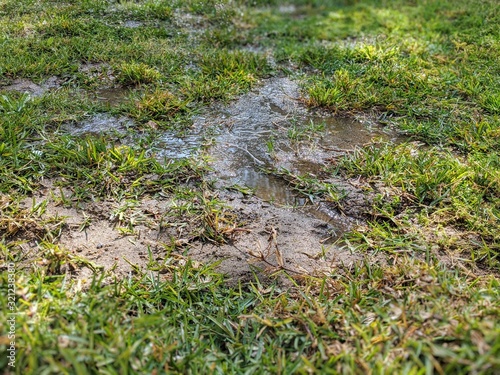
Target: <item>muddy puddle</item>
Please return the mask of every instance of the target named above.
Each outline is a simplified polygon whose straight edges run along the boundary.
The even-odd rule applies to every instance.
[[[196,153],[208,155],[212,172],[205,177],[215,185],[214,193],[239,225],[226,243],[220,244],[195,240],[187,242],[181,254],[204,263],[219,262],[218,270],[228,275],[231,281],[253,280],[255,273],[268,272],[282,268],[295,274],[327,273],[340,264],[346,265],[360,261],[363,257],[341,241],[341,235],[358,223],[355,214],[369,206],[363,191],[348,186],[350,196],[342,213],[324,202],[296,194],[285,179],[265,171],[271,169],[285,168],[297,175],[317,175],[326,161],[377,138],[397,140],[397,135],[383,128],[349,119],[326,117],[311,113],[303,104],[298,84],[287,78],[273,78],[225,107],[213,108],[202,116],[194,118],[192,128],[183,135],[173,132],[164,132],[154,143],[148,145],[159,159],[191,157]],[[148,249],[154,249],[156,256],[162,257],[164,244],[181,235],[162,230],[160,225],[136,226],[137,236],[119,234],[109,219],[109,209],[100,204],[95,219],[84,234],[74,230],[61,236],[61,243],[68,248],[76,248],[80,256],[89,257],[98,264],[111,268],[118,264],[117,272],[129,272],[131,263],[140,268],[146,268]],[[73,134],[116,132],[134,125],[131,121],[104,114],[97,114],[78,124],[71,124],[69,131]],[[161,197],[156,197],[148,203],[147,212],[162,212],[172,203]],[[63,214],[56,206],[53,212]],[[83,213],[74,213],[75,217],[82,217]],[[147,206],[141,207],[140,212],[145,212]],[[87,207],[87,212],[94,212]]]
[[[347,230],[350,224],[350,217],[343,217],[335,210],[312,197],[305,197],[296,193],[285,179],[267,172],[266,170],[286,170],[297,176],[316,177],[328,159],[340,156],[375,139],[389,140],[395,142],[401,141],[401,136],[387,128],[375,124],[363,123],[354,119],[319,115],[308,110],[303,104],[298,84],[288,78],[273,78],[266,81],[259,87],[236,100],[228,106],[211,110],[207,115],[194,117],[192,128],[183,135],[173,131],[164,132],[150,144],[151,150],[159,160],[186,158],[205,151],[210,159],[213,172],[209,177],[218,189],[229,189],[234,191],[251,192],[258,198],[279,207],[296,208],[307,214],[331,225],[339,232]],[[130,119],[114,117],[106,114],[98,114],[80,123],[68,125],[65,130],[73,135],[90,134],[124,134],[128,128],[135,125]],[[126,90],[101,89],[96,94],[100,99],[112,103],[122,100],[127,94]],[[211,139],[212,146],[201,151],[207,139]],[[122,139],[122,142],[136,144],[137,140]]]
[[[283,205],[303,205],[306,201],[297,197],[292,193],[284,180],[262,172],[267,168],[283,168],[297,175],[314,176],[320,171],[326,159],[340,155],[377,139],[398,141],[398,136],[386,132],[381,128],[365,125],[352,119],[312,117],[303,114],[290,119],[287,113],[275,109],[270,104],[268,116],[257,116],[250,119],[229,115],[234,121],[228,131],[220,135],[211,155],[217,160],[215,163],[219,178],[230,183],[249,187],[255,190],[255,194],[264,200]],[[298,132],[302,133],[299,140],[289,138]],[[312,128],[322,129],[310,134]]]
[[[152,145],[158,158],[183,158],[191,156],[199,150],[209,130],[215,131],[211,147],[207,150],[215,173],[211,175],[218,188],[232,188],[238,190],[250,189],[260,199],[279,206],[297,207],[321,220],[334,224],[338,227],[346,227],[345,220],[340,220],[339,215],[332,210],[294,193],[286,180],[265,172],[266,169],[285,169],[297,175],[314,177],[328,158],[342,155],[375,139],[397,142],[403,140],[399,134],[382,126],[361,122],[351,118],[324,116],[312,113],[302,104],[300,90],[298,84],[288,78],[272,78],[253,91],[243,96],[227,107],[216,109],[203,117],[196,117],[191,131],[186,136],[181,136],[174,132],[166,132]]]
[[[286,180],[266,173],[262,170],[284,168],[297,175],[315,176],[328,158],[339,155],[376,139],[398,141],[400,137],[394,132],[380,126],[365,124],[353,119],[334,117],[326,117],[312,114],[301,104],[298,84],[287,78],[275,78],[266,81],[264,85],[245,95],[229,106],[219,111],[211,118],[206,118],[206,122],[219,124],[221,130],[209,152],[213,160],[214,176],[219,187],[243,186],[252,189],[258,198],[280,206],[307,207],[306,212],[313,215],[319,219],[344,228],[346,222],[339,222],[339,216],[333,211],[294,193]],[[198,122],[197,127],[204,126]]]
[[[202,136],[200,133],[192,134],[185,136],[180,136],[174,132],[166,132],[154,142],[154,146],[155,156],[161,159],[169,159],[186,158],[194,155],[200,147],[202,140]]]
[[[0,91],[14,91],[28,94],[34,97],[42,96],[44,94],[49,91],[55,90],[61,87],[62,80],[55,76],[52,76],[47,79],[41,83],[37,84],[30,80],[21,78],[14,80],[11,84],[6,86],[0,87]]]
[[[106,134],[125,134],[128,128],[134,126],[133,121],[125,117],[117,117],[102,113],[98,113],[81,122],[65,124],[63,127],[64,131],[72,135],[80,135],[91,134],[95,135]]]
[[[104,87],[96,90],[93,96],[94,99],[105,103],[111,107],[119,105],[123,103],[129,99],[130,91],[129,89],[121,87]]]
[[[220,270],[238,280],[252,277],[252,264],[263,270],[277,264],[277,260],[271,253],[265,262],[256,262],[255,254],[274,248],[284,261],[286,269],[301,273],[328,272],[338,264],[348,264],[360,260],[363,255],[355,253],[341,239],[342,235],[356,225],[370,206],[370,198],[361,189],[357,189],[348,181],[332,181],[339,190],[348,192],[343,211],[339,212],[335,207],[314,198],[296,194],[285,179],[264,171],[284,168],[297,175],[314,176],[321,172],[326,160],[340,156],[377,138],[398,143],[402,138],[396,133],[384,127],[351,119],[317,115],[304,107],[299,85],[288,78],[273,78],[264,81],[262,85],[230,104],[194,121],[193,129],[218,129],[211,145],[206,152],[211,156],[213,172],[208,177],[218,189],[221,198],[237,214],[247,232],[239,236],[234,242],[223,245],[213,245],[192,244],[188,255],[203,262],[221,260]],[[246,194],[245,188],[252,188],[253,194]]]

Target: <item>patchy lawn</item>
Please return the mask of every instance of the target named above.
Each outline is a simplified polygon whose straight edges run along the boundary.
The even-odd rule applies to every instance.
[[[493,374],[500,373],[500,229],[500,127],[499,14],[494,1],[293,1],[283,4],[272,1],[132,1],[88,0],[80,2],[7,0],[0,3],[0,239],[1,263],[0,367],[6,374],[95,373],[470,373]]]

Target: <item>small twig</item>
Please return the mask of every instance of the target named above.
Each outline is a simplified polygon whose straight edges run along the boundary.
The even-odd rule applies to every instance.
[[[291,269],[287,267],[277,265],[270,262],[264,258],[259,258],[261,261],[270,266],[287,272],[291,272],[300,275],[305,276],[305,274],[301,272]]]
[[[300,275],[305,276],[305,274],[301,272],[295,270],[284,266],[284,260],[280,251],[277,244],[277,232],[275,228],[271,226],[271,231],[268,240],[268,245],[266,248],[267,255],[269,255],[271,249],[274,245],[277,257],[278,265],[275,264],[267,260],[265,255],[262,251],[259,243],[259,249],[258,253],[249,250],[248,254],[271,267],[288,272],[294,273]]]

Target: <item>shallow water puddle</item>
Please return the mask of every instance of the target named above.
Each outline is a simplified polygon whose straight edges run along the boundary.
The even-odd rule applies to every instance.
[[[130,90],[126,88],[120,87],[107,87],[98,89],[95,93],[95,99],[106,103],[110,106],[115,106],[120,104],[128,100],[128,95],[130,94]]]
[[[174,158],[189,157],[201,144],[204,130],[216,127],[218,131],[214,144],[208,151],[213,163],[214,172],[213,176],[219,188],[235,186],[251,188],[257,197],[280,206],[289,206],[300,207],[321,220],[328,222],[334,221],[337,227],[342,224],[338,214],[321,205],[311,206],[309,199],[297,196],[284,179],[265,173],[264,168],[285,168],[299,175],[317,174],[326,159],[343,154],[376,138],[397,141],[398,135],[379,126],[362,123],[353,119],[334,117],[323,117],[311,114],[300,101],[299,86],[288,78],[273,78],[266,81],[262,86],[238,99],[230,105],[207,116],[196,118],[193,127],[194,131],[186,137],[180,137],[171,132],[165,133],[155,147],[160,150],[157,154],[161,157]]]
[[[322,221],[329,222],[338,227],[342,224],[339,215],[321,204],[311,205],[312,200],[295,194],[285,179],[266,173],[265,169],[285,168],[296,175],[315,176],[320,171],[326,159],[342,155],[346,152],[369,142],[376,138],[399,142],[399,135],[380,126],[360,122],[350,118],[324,117],[313,114],[300,102],[299,85],[287,78],[273,78],[268,80],[259,88],[243,96],[228,106],[214,111],[204,117],[196,117],[191,131],[183,136],[173,131],[165,132],[150,145],[158,159],[174,159],[190,157],[199,150],[210,131],[216,131],[213,145],[208,151],[214,171],[212,176],[218,188],[239,187],[252,189],[255,195],[261,199],[279,206],[300,207]],[[90,133],[98,134],[116,132],[123,134],[133,124],[130,119],[98,114],[78,124],[67,125],[65,130],[74,135]],[[96,94],[101,100],[120,101],[126,96],[127,90],[103,89]]]
[[[165,132],[154,144],[155,155],[160,159],[176,159],[191,157],[201,145],[202,141],[202,135],[198,132],[184,136],[180,136],[174,132]]]
[[[397,135],[386,131],[381,126],[367,125],[352,119],[333,117],[321,117],[313,115],[304,108],[299,101],[299,89],[297,84],[287,78],[269,79],[262,87],[244,96],[227,108],[223,110],[219,121],[228,128],[222,131],[210,153],[215,160],[214,165],[217,179],[222,180],[225,185],[235,184],[252,188],[260,199],[281,205],[302,206],[308,203],[309,199],[299,198],[293,193],[285,180],[262,172],[262,168],[286,168],[300,175],[316,174],[325,160],[333,156],[337,156],[369,142],[375,138],[381,138],[385,140],[395,140]],[[332,212],[324,208],[312,209],[307,210],[322,220],[339,219]],[[305,139],[297,140],[292,139],[290,129],[294,129]]]
[[[376,138],[382,139],[386,141],[390,140],[394,142],[400,141],[402,136],[392,131],[388,131],[380,126],[365,124],[353,119],[332,117],[322,118],[317,117],[312,119],[315,122],[324,122],[325,129],[319,140],[320,147],[328,151],[329,149],[346,150],[350,150],[368,143]]]
[[[297,196],[283,179],[257,170],[251,166],[239,168],[234,180],[238,182],[234,184],[247,187],[253,190],[255,195],[263,200],[268,201],[281,206],[302,206],[307,203],[306,198]]]
[[[222,165],[217,170],[220,178],[255,189],[255,194],[262,199],[283,205],[304,205],[307,201],[297,197],[291,193],[286,181],[261,171],[263,167],[272,168],[280,167],[285,168],[299,175],[316,175],[320,170],[324,160],[332,156],[342,154],[357,147],[364,145],[376,138],[387,140],[397,140],[397,136],[388,134],[378,127],[369,127],[355,120],[339,118],[320,118],[304,116],[299,119],[293,119],[293,126],[313,125],[322,126],[322,132],[308,136],[312,138],[304,141],[294,142],[288,139],[286,130],[276,130],[275,122],[289,122],[285,119],[279,119],[261,124],[250,121],[243,121],[232,126],[228,133],[219,136],[214,156],[222,161],[216,161],[215,165]]]
[[[127,128],[134,125],[132,121],[125,117],[115,117],[107,114],[99,113],[79,123],[66,124],[64,127],[65,131],[72,135],[93,134],[101,134],[117,132],[117,133],[124,134]]]
[[[335,262],[350,262],[358,256],[338,242],[342,234],[351,228],[357,217],[347,210],[344,217],[325,202],[312,202],[314,197],[297,196],[284,178],[264,172],[269,169],[282,167],[301,175],[317,175],[326,159],[342,155],[345,151],[369,142],[373,137],[394,138],[380,127],[366,125],[350,119],[324,118],[313,114],[301,103],[298,85],[287,78],[273,78],[264,82],[262,86],[222,108],[214,109],[208,114],[194,118],[192,128],[184,135],[169,130],[154,140],[140,138],[145,134],[122,137],[119,142],[145,146],[161,160],[189,157],[200,150],[209,154],[213,171],[207,178],[213,180],[221,199],[238,218],[246,230],[235,233],[234,242],[223,245],[218,244],[190,243],[189,256],[204,261],[221,261],[220,270],[229,274],[237,280],[254,277],[247,262],[254,264],[254,249],[266,250],[270,245],[270,233],[274,233],[275,248],[280,251],[287,267],[303,272],[330,269]],[[65,130],[74,135],[89,133],[128,133],[127,128],[139,126],[131,120],[100,113],[79,123],[67,124]],[[99,254],[100,259],[108,255],[110,263],[128,245],[130,252],[137,252],[136,246],[131,247],[126,240],[119,242],[109,240],[107,251]],[[157,241],[167,241],[170,234],[160,234],[145,228],[144,244]],[[108,222],[101,222],[109,231],[109,238],[115,235]],[[254,195],[242,194],[246,187],[254,190]],[[164,202],[156,202],[159,211],[165,209]],[[213,141],[208,149],[202,147],[207,140]],[[81,244],[88,244],[87,238],[81,235]],[[346,206],[355,206],[355,196]],[[271,252],[266,259],[275,264]],[[103,228],[95,226],[95,233],[101,233]],[[288,209],[291,205],[298,209]],[[73,237],[67,241],[75,242]]]

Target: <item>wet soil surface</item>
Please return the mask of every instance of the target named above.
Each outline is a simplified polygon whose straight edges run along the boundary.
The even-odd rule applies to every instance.
[[[92,134],[96,135],[109,133],[124,134],[129,127],[133,127],[134,123],[129,119],[125,117],[117,117],[102,113],[98,113],[81,122],[75,123],[65,124],[62,130],[72,135]]]
[[[210,157],[213,171],[205,178],[212,183],[228,210],[234,213],[241,225],[225,245],[183,240],[182,233],[162,231],[156,219],[169,207],[169,198],[144,199],[134,208],[140,218],[132,234],[125,234],[112,219],[116,203],[106,202],[88,204],[80,210],[62,207],[54,196],[40,191],[37,200],[49,200],[45,216],[63,216],[67,218],[60,240],[62,246],[116,274],[125,274],[138,268],[146,269],[150,260],[161,261],[165,255],[165,244],[172,245],[172,238],[178,238],[177,253],[202,262],[220,261],[219,269],[234,282],[253,278],[254,272],[284,269],[291,274],[310,274],[328,272],[338,264],[349,265],[362,259],[364,255],[354,253],[338,241],[343,233],[361,222],[364,210],[369,210],[370,198],[353,182],[339,179],[330,181],[347,195],[345,209],[341,212],[324,202],[310,200],[296,194],[284,178],[263,171],[284,168],[297,175],[313,176],[319,173],[327,160],[341,155],[378,137],[388,140],[398,141],[398,135],[384,128],[350,119],[323,116],[309,111],[303,104],[298,84],[288,78],[272,78],[265,81],[258,87],[227,106],[209,109],[205,115],[194,118],[192,130],[183,136],[170,132],[164,133],[153,146],[159,158],[182,158],[205,152]],[[63,130],[75,135],[87,133],[125,132],[133,123],[128,119],[98,114],[78,124],[69,124]],[[90,272],[81,270],[81,276],[90,276]],[[210,140],[211,147],[201,147]],[[91,223],[81,230],[84,221]]]
[[[28,94],[34,97],[40,96],[44,94],[49,91],[55,90],[61,87],[62,81],[59,77],[54,76],[50,77],[41,83],[37,84],[32,81],[28,79],[18,79],[14,80],[11,84],[4,86],[0,86],[0,91],[14,91]]]
[[[210,150],[210,154],[214,160],[213,167],[216,172],[214,176],[220,186],[242,185],[255,189],[255,195],[264,200],[273,202],[279,205],[301,205],[305,203],[292,193],[286,181],[262,172],[263,168],[279,169],[283,168],[296,174],[313,176],[319,172],[327,160],[342,155],[358,146],[362,146],[376,138],[397,141],[400,137],[395,133],[374,125],[364,124],[353,119],[337,117],[328,117],[310,113],[302,103],[298,85],[286,77],[267,80],[264,85],[242,97],[231,105],[217,112],[214,118],[203,119],[208,124],[219,123],[222,129],[213,146]]]
[[[170,254],[193,259],[202,263],[220,261],[219,270],[227,275],[230,284],[254,279],[254,274],[267,275],[284,268],[291,276],[328,273],[338,264],[348,265],[361,260],[364,255],[352,253],[347,249],[332,242],[337,235],[329,224],[296,210],[277,207],[254,196],[245,196],[241,193],[221,191],[219,196],[236,215],[242,226],[236,230],[226,244],[217,244],[189,240],[189,228],[175,227],[160,227],[158,219],[172,204],[171,199],[143,199],[134,209],[138,223],[134,228],[134,234],[126,234],[120,231],[121,226],[113,217],[118,205],[114,202],[88,203],[80,209],[64,207],[57,195],[49,195],[53,188],[48,187],[46,192],[41,191],[35,199],[37,204],[44,200],[48,202],[43,218],[65,218],[65,224],[59,238],[59,243],[62,248],[70,250],[74,257],[85,259],[118,277],[125,277],[139,269],[146,270],[149,264],[166,261],[167,247],[172,248],[175,240],[175,251]],[[23,245],[24,250],[34,256],[38,252],[37,242],[33,240]],[[90,279],[92,275],[90,268],[78,268],[76,276],[81,279]],[[34,203],[29,198],[24,204],[27,209]],[[85,222],[90,223],[84,227]]]
[[[217,125],[219,130],[212,147],[208,151],[212,159],[213,173],[209,177],[221,192],[221,196],[232,210],[240,213],[249,223],[244,227],[250,231],[241,234],[234,243],[221,246],[193,246],[188,254],[197,259],[222,260],[221,270],[240,278],[250,273],[249,262],[261,267],[279,266],[278,257],[282,257],[284,265],[287,269],[305,273],[321,272],[332,268],[336,262],[351,263],[362,258],[361,254],[353,254],[337,241],[344,232],[358,223],[361,212],[369,203],[370,197],[347,181],[338,181],[339,188],[347,193],[351,216],[345,216],[323,202],[312,203],[294,192],[286,180],[262,170],[284,168],[297,174],[313,176],[320,172],[326,160],[369,142],[377,137],[398,141],[398,134],[351,119],[326,117],[310,113],[302,103],[298,84],[287,78],[273,78],[228,106],[195,121],[195,129]],[[236,191],[240,186],[253,189],[254,195],[250,197]],[[262,251],[269,261],[257,261]]]

